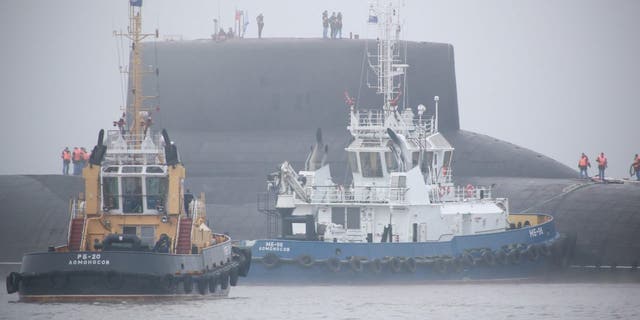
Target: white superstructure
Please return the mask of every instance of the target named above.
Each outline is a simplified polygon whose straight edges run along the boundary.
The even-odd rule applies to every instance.
[[[378,30],[377,54],[369,55],[370,65],[378,80],[373,86],[384,99],[383,106],[373,109],[358,108],[353,100],[347,98],[350,109],[348,130],[354,138],[346,150],[353,179],[350,186],[333,183],[329,165],[319,161],[322,151],[321,136],[318,132],[318,143],[306,163],[322,163],[316,169],[297,172],[286,162],[282,164],[278,175],[274,175],[269,183],[269,189],[278,191],[276,207],[283,221],[283,237],[341,242],[407,242],[446,241],[455,236],[499,232],[508,228],[508,207],[506,199],[491,199],[490,188],[470,186],[458,187],[453,184],[451,164],[453,148],[437,128],[438,96],[434,97],[432,115],[426,115],[427,106],[419,105],[415,111],[402,104],[403,81],[408,67],[401,59],[399,38],[400,29],[399,8],[391,1],[379,1],[371,6],[369,23]]]

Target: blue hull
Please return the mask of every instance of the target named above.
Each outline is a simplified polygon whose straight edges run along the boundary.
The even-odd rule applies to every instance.
[[[448,280],[467,280],[520,279],[543,275],[560,259],[564,252],[560,235],[556,232],[553,219],[540,225],[496,233],[453,237],[450,241],[438,242],[404,243],[341,243],[272,239],[256,240],[252,247],[253,262],[251,271],[245,282],[258,284],[281,283],[354,283],[409,282]]]

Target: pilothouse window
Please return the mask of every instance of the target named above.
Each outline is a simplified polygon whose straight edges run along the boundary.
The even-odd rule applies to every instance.
[[[349,167],[353,173],[359,173],[357,161],[356,153],[352,152],[348,152]]]
[[[385,160],[387,168],[387,172],[396,172],[398,169],[398,165],[396,157],[392,152],[385,152]]]
[[[360,155],[361,164],[362,172],[363,177],[381,177],[383,176],[381,164],[380,154],[376,152],[361,152]]]
[[[167,192],[167,187],[168,183],[167,178],[163,177],[146,177],[146,189],[147,209],[155,209],[157,210],[160,206],[164,207],[164,199]]]
[[[123,213],[142,213],[143,209],[142,204],[142,184],[141,177],[122,177],[123,206]]]
[[[116,209],[120,208],[119,202],[118,179],[117,177],[103,177],[103,198],[104,206],[107,210]]]

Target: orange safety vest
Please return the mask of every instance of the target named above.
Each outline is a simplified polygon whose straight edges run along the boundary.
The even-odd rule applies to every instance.
[[[82,159],[81,156],[81,150],[79,149],[74,149],[73,154],[73,160],[76,161],[80,161]]]
[[[63,150],[62,155],[63,160],[69,161],[71,158],[71,153],[68,151],[64,151]]]
[[[607,164],[607,160],[606,156],[598,156],[597,162],[598,160],[599,165],[605,167]]]
[[[579,166],[582,167],[586,167],[587,165],[587,159],[586,157],[582,157],[579,162]]]

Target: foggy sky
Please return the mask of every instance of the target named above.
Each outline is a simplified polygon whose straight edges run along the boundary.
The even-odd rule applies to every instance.
[[[628,0],[589,1],[577,0],[476,1],[448,0],[429,1],[407,0],[401,14],[405,19],[404,31],[406,40],[452,43],[454,47],[461,128],[493,136],[540,152],[575,168],[581,151],[593,158],[602,150],[608,155],[610,166],[607,175],[626,178],[633,154],[640,153],[638,130],[640,91],[640,1]],[[63,0],[56,1],[3,0],[0,4],[0,106],[3,112],[0,139],[4,150],[0,170],[0,174],[58,174],[61,169],[60,152],[64,146],[94,146],[99,128],[109,129],[120,113],[124,95],[118,65],[125,63],[126,50],[121,50],[112,31],[127,29],[128,0],[107,0],[97,1]],[[188,39],[209,38],[213,28],[212,18],[219,16],[226,29],[232,24],[234,8],[249,10],[250,20],[247,37],[256,37],[255,15],[263,12],[265,19],[264,37],[321,37],[320,15],[323,10],[343,12],[344,18],[343,36],[352,32],[368,38],[366,30],[367,1],[286,1],[144,0],[143,25],[148,33],[159,27],[160,35]]]

